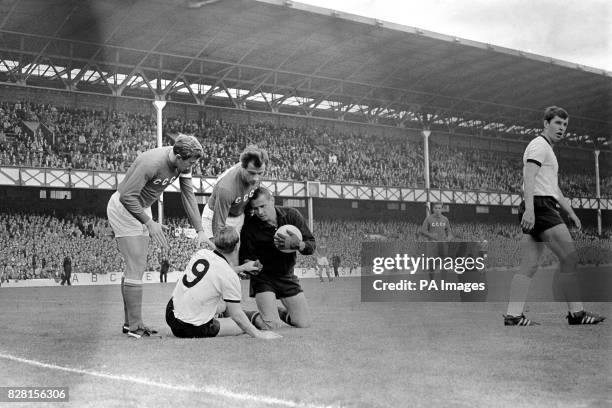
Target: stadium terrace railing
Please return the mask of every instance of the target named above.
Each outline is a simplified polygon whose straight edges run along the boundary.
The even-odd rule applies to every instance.
[[[292,198],[320,198],[409,202],[427,202],[427,189],[421,188],[376,186],[335,183],[266,180],[261,183],[278,196]],[[115,190],[126,174],[117,172],[84,170],[18,167],[1,166],[0,171],[0,185],[13,186],[53,188],[69,188]],[[521,200],[521,195],[499,192],[490,192],[440,189],[430,189],[429,201],[439,201],[447,203],[487,205],[518,206]],[[602,210],[612,210],[612,199],[580,198],[572,198],[572,206],[576,208],[589,209],[597,209],[599,202]],[[193,177],[193,183],[197,194],[210,195],[216,180],[216,177]],[[167,188],[166,192],[179,192],[179,180]]]

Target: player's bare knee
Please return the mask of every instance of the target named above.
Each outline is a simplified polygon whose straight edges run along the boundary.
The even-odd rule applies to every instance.
[[[291,320],[291,325],[297,328],[308,328],[311,326],[312,320],[310,317],[306,317],[308,318],[303,318],[299,319]]]
[[[142,279],[143,276],[145,271],[146,266],[146,262],[142,262],[141,261],[137,262],[126,262],[126,272],[125,274],[127,278],[136,279]]]
[[[309,311],[302,311],[299,313],[289,314],[286,320],[287,323],[294,327],[299,328],[307,328],[311,326],[312,320]]]

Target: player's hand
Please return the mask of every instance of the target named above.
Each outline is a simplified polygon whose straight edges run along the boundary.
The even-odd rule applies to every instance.
[[[569,215],[570,220],[573,222],[577,230],[580,231],[582,227],[581,222],[574,212],[573,213]]]
[[[168,242],[164,232],[164,230],[168,230],[168,227],[160,224],[156,222],[151,219],[145,225],[147,226],[151,239],[159,246],[164,248],[168,248]]]
[[[197,236],[195,238],[196,245],[199,247],[209,247],[210,244],[208,239],[206,236],[205,232],[202,230],[197,232]]]
[[[268,330],[265,331],[259,330],[255,337],[258,339],[269,340],[282,338],[282,335],[279,334],[272,331],[268,331]]]
[[[532,230],[535,224],[535,214],[533,209],[529,210],[530,209],[526,209],[522,217],[521,223],[521,227],[523,231],[524,232],[528,232]]]
[[[251,261],[252,260],[248,260],[240,266],[242,272],[250,275],[254,276],[258,275],[261,270],[263,266],[259,260]]]
[[[279,249],[299,249],[302,241],[298,236],[289,230],[287,230],[287,235],[280,233],[276,234],[274,238],[274,242],[275,246]]]

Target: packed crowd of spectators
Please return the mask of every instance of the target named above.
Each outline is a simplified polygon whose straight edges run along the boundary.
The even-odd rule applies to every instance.
[[[271,160],[266,177],[271,179],[352,183],[371,185],[424,187],[422,145],[397,136],[333,132],[325,128],[292,128],[275,126],[270,123],[243,125],[216,120],[184,120],[180,118],[165,118],[164,133],[170,135],[180,132],[193,133],[200,139],[205,150],[204,158],[195,171],[196,175],[217,176],[237,161],[240,153],[246,145],[254,143],[266,148],[270,154]],[[125,112],[67,108],[21,101],[23,102],[0,102],[0,165],[67,168],[113,171],[125,171],[139,153],[155,146],[156,126],[154,116]],[[521,155],[516,154],[451,147],[432,143],[430,147],[431,188],[440,188],[521,193]],[[593,197],[595,193],[592,163],[578,163],[566,164],[561,161],[560,186],[566,195],[572,197]],[[612,175],[602,171],[601,192],[604,197],[612,197]]]
[[[112,242],[108,238],[109,230],[102,219],[95,217],[71,217],[60,218],[50,215],[1,212],[0,217],[0,266],[3,270],[4,277],[10,279],[46,278],[59,276],[64,257],[69,256],[74,260],[78,260],[79,268],[93,272],[103,269],[105,265],[114,265],[113,257],[109,257]]]
[[[102,274],[110,272],[120,272],[124,270],[123,260],[118,252],[117,247],[107,220],[101,217],[68,214],[62,218],[54,215],[7,212],[0,212],[0,275],[4,280],[8,279],[59,278],[63,272],[63,262],[66,257],[70,257],[73,273],[81,273]],[[182,268],[195,248],[193,241],[180,234],[174,234],[178,221],[169,219],[167,224],[171,227],[169,248],[163,251],[153,245],[147,260],[147,270],[158,270],[162,256],[167,258],[171,264]]]
[[[73,273],[92,273],[99,274],[124,271],[124,265],[106,219],[95,216],[69,214],[63,217],[47,214],[0,212],[0,276],[3,281],[40,278],[53,278],[57,280],[61,276],[63,260],[68,256],[71,260]],[[359,268],[362,242],[376,240],[414,242],[420,240],[417,233],[419,226],[413,223],[394,221],[359,221],[321,220],[314,223],[314,233],[318,242],[327,246],[328,260],[337,254],[341,260],[341,268]],[[488,265],[492,267],[517,267],[520,259],[519,245],[521,232],[518,225],[495,223],[459,223],[451,225],[457,240],[488,242]],[[162,258],[168,259],[172,270],[183,270],[191,255],[196,249],[194,242],[182,233],[182,228],[188,224],[186,219],[170,218],[166,221],[170,228],[169,248],[163,251],[152,243],[147,261],[147,270],[154,271],[159,269]],[[574,233],[581,264],[612,264],[612,231],[608,229],[600,239],[592,230]],[[298,268],[314,268],[316,261],[315,256],[298,256]],[[554,255],[548,251],[542,263],[546,265],[555,261]]]
[[[331,221],[316,221],[314,225],[317,239],[326,242],[329,256],[338,255],[342,258],[344,267],[360,265],[361,245],[363,241],[399,241],[407,244],[413,242],[423,241],[418,232],[420,225],[407,222],[389,221],[348,221],[335,220]],[[486,245],[488,256],[487,262],[489,267],[518,267],[520,259],[520,243],[522,232],[518,224],[496,223],[452,223],[452,230],[456,241],[482,242],[487,241]],[[595,230],[588,228],[582,231],[573,233],[581,264],[599,265],[612,263],[612,230],[604,231],[603,237],[598,237]],[[542,259],[541,265],[549,265],[555,262],[556,258],[551,251],[546,250]],[[315,266],[316,260],[312,257],[300,257],[301,266],[311,268]]]

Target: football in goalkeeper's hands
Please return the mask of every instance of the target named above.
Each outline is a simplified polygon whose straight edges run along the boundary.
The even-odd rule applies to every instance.
[[[279,234],[281,234],[288,239],[291,235],[296,235],[300,242],[302,240],[302,236],[301,232],[296,226],[287,224],[280,226],[277,230],[274,237],[277,238]],[[283,248],[278,248],[281,252],[288,253],[292,253],[297,251],[297,248],[291,248],[286,246]],[[287,243],[287,239],[285,239],[286,244]]]

